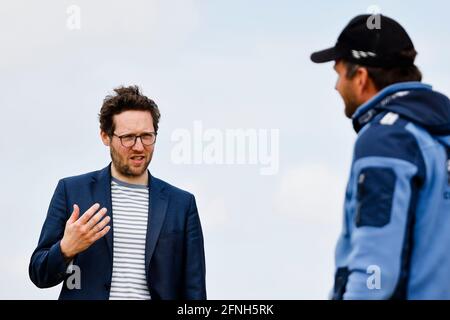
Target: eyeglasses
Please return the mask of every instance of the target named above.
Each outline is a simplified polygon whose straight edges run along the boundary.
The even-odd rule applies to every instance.
[[[146,133],[139,135],[123,135],[119,136],[114,133],[113,132],[113,136],[115,136],[119,138],[121,143],[123,147],[129,148],[134,146],[136,144],[137,138],[140,138],[141,142],[144,146],[148,146],[153,145],[156,141],[156,137],[157,133],[155,132],[149,132],[151,133]]]

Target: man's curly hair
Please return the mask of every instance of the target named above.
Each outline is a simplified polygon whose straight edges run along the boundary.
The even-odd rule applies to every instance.
[[[125,111],[133,110],[148,111],[152,114],[153,124],[156,133],[158,130],[158,124],[160,117],[160,113],[158,107],[155,102],[141,93],[139,87],[135,85],[126,87],[122,86],[114,89],[115,94],[106,96],[103,102],[99,115],[100,129],[106,133],[111,137],[115,129],[115,125],[112,117]]]

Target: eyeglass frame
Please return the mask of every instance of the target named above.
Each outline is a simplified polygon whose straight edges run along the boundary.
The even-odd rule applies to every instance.
[[[141,144],[144,146],[148,147],[153,145],[156,143],[157,133],[158,132],[147,132],[140,135],[128,134],[120,135],[120,136],[114,133],[112,133],[112,136],[115,136],[119,138],[121,145],[125,148],[131,148],[135,146],[137,141],[137,138],[140,138]],[[126,136],[134,136],[134,143],[130,146],[125,146],[122,141],[122,137],[123,138]],[[150,134],[154,135],[154,142],[150,144],[144,144],[142,138],[143,135],[147,135]]]

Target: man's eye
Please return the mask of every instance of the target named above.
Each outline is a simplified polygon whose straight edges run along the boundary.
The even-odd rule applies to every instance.
[[[127,140],[134,140],[134,136],[130,135],[126,135],[128,136],[123,136],[122,139]]]

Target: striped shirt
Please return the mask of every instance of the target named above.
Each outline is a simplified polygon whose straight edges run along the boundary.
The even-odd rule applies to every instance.
[[[143,299],[151,299],[147,284],[145,265],[145,251],[147,224],[148,215],[149,191],[148,186],[131,184],[112,178],[111,185],[112,207],[113,233],[113,261],[112,278],[110,294],[110,300],[119,299],[130,299],[134,300]]]

